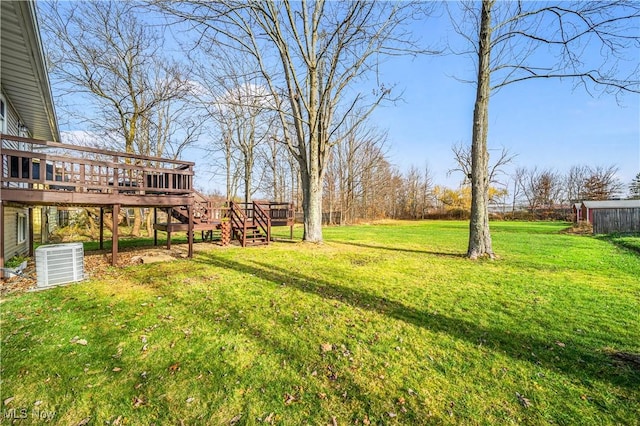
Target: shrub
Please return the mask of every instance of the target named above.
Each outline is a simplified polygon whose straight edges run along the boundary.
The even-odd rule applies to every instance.
[[[27,260],[27,257],[19,255],[16,255],[6,261],[4,266],[7,268],[15,268],[19,266],[25,261]]]

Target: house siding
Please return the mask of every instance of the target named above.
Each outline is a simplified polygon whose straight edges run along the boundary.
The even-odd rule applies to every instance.
[[[28,209],[17,208],[13,207],[4,207],[4,222],[3,226],[4,234],[4,257],[5,261],[16,255],[27,255],[29,251],[28,242],[28,235],[25,241],[19,244],[17,240],[17,230],[18,214],[24,214],[28,222]]]
[[[17,240],[17,235],[18,231],[17,226],[19,214],[23,214],[27,219],[27,236],[29,232],[28,213],[28,208],[12,207],[4,206],[4,213],[3,234],[4,242],[4,257],[5,261],[16,255],[27,255],[29,251],[28,242],[28,238],[23,242],[19,244]],[[12,135],[19,135],[19,117],[15,110],[11,105],[10,99],[5,95],[7,114],[7,134]],[[25,149],[18,143],[8,141],[3,143],[5,148],[12,149]]]
[[[19,135],[19,131],[18,127],[19,119],[17,114],[13,107],[12,107],[9,99],[7,99],[7,134],[17,136]],[[15,148],[19,148],[18,146],[14,146]],[[10,141],[8,145],[12,144]]]

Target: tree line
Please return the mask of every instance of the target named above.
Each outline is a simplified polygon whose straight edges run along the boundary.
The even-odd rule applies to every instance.
[[[469,258],[493,257],[488,220],[492,198],[520,192],[531,206],[557,204],[561,197],[553,171],[528,169],[509,191],[493,182],[488,150],[489,97],[506,86],[534,79],[570,79],[589,91],[615,95],[639,92],[638,65],[624,63],[640,39],[636,31],[640,8],[635,2],[573,3],[501,2],[490,0],[452,3],[410,2],[346,2],[308,1],[252,2],[225,0],[215,2],[152,0],[141,2],[39,2],[53,83],[66,113],[116,148],[143,154],[178,156],[203,134],[212,140],[208,151],[224,153],[215,160],[226,178],[226,197],[242,196],[248,201],[258,189],[278,200],[293,194],[302,206],[305,241],[321,242],[323,210],[339,212],[341,222],[383,214],[393,217],[424,215],[429,200],[452,205],[470,197]],[[385,133],[367,122],[375,107],[398,99],[397,91],[379,72],[381,62],[401,55],[446,54],[466,55],[474,65],[476,89],[468,169],[463,172],[467,185],[452,191],[432,186],[427,168],[400,173],[385,159]],[[467,45],[467,49],[431,48],[414,37],[411,25],[423,25],[445,9],[454,30]],[[587,46],[600,52],[600,61],[587,62],[581,54]],[[169,34],[177,34],[173,56],[167,42]]]

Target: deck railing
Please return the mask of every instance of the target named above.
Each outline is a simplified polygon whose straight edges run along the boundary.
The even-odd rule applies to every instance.
[[[266,243],[268,244],[271,239],[271,221],[269,215],[257,202],[252,203],[253,211],[253,223],[263,232],[266,237]]]
[[[193,171],[193,162],[132,154],[120,152],[12,136],[0,134],[0,188],[5,189],[21,189],[38,191],[62,191],[133,195],[187,195],[192,193]]]

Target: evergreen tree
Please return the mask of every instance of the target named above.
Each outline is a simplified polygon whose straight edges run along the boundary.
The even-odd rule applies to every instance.
[[[631,182],[629,186],[629,194],[631,199],[640,199],[640,171]]]

